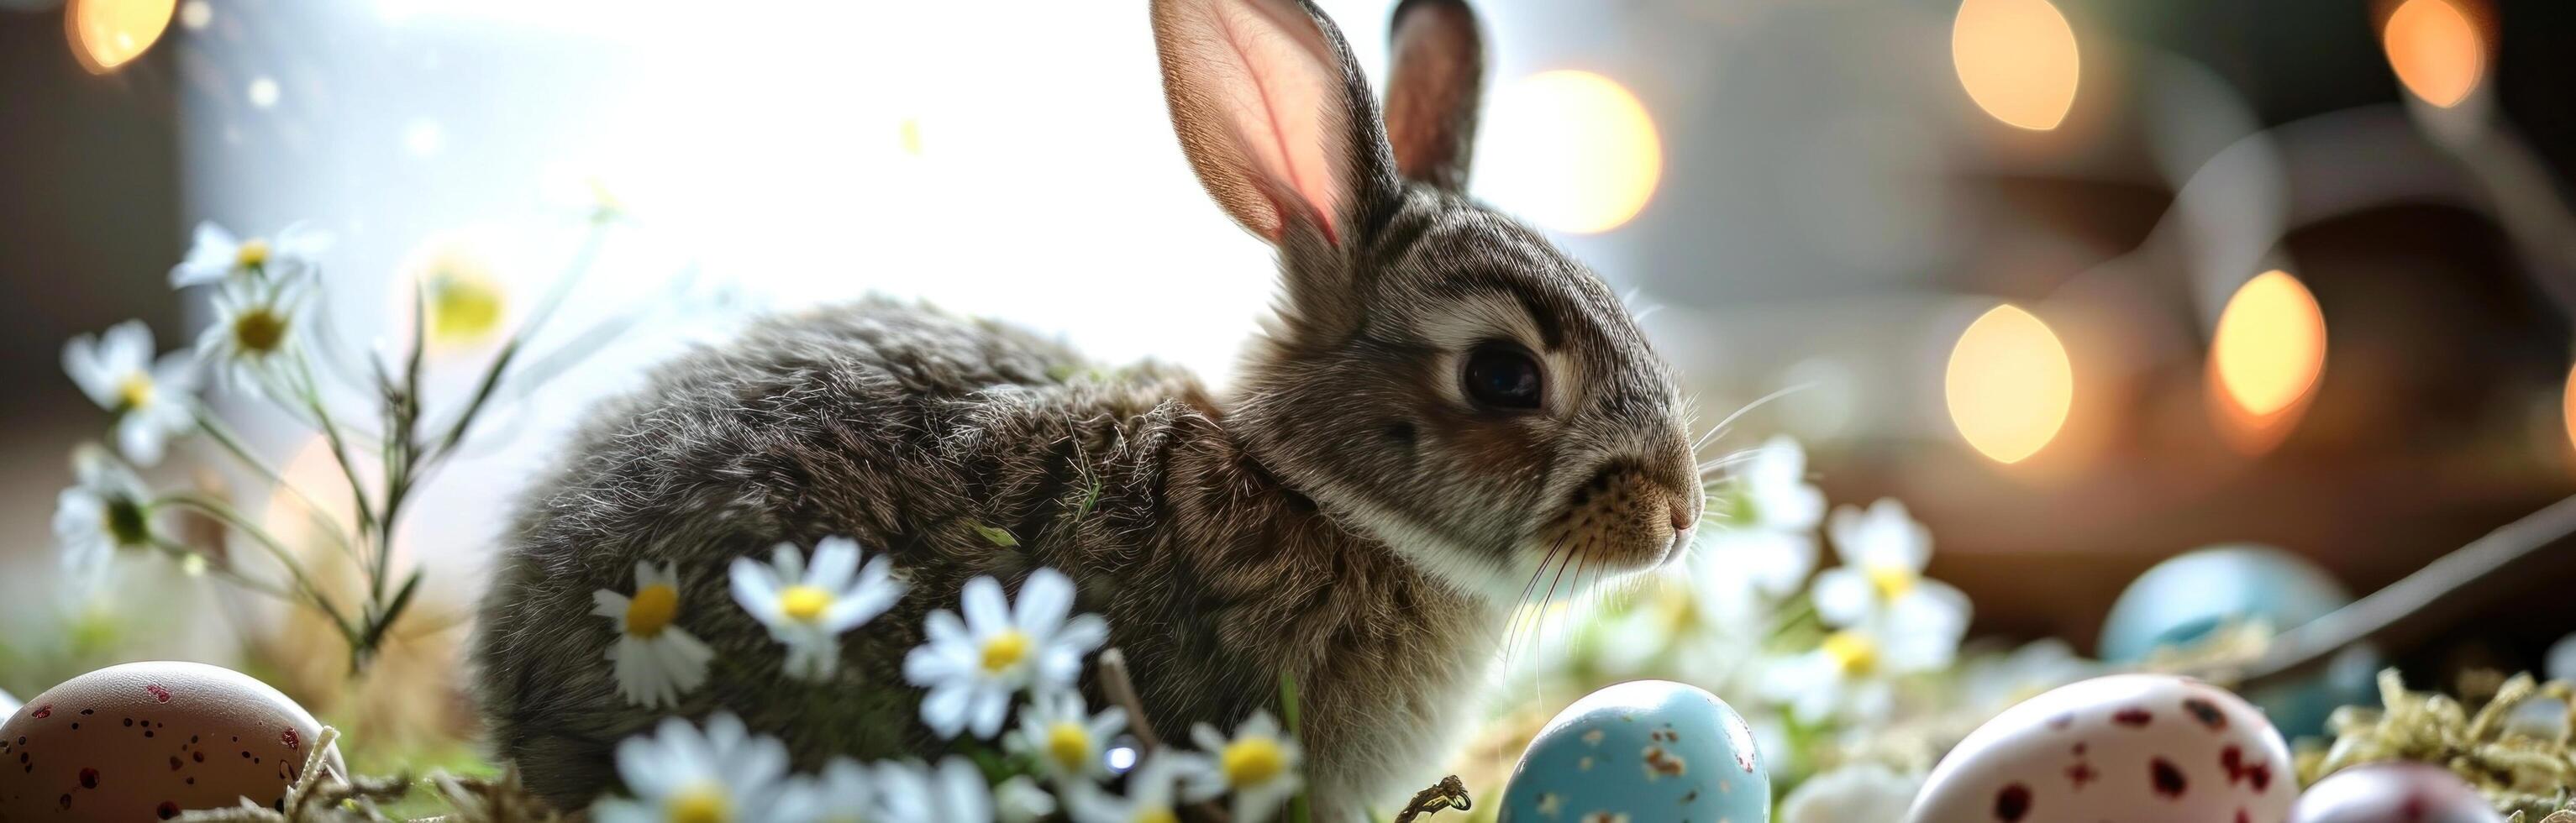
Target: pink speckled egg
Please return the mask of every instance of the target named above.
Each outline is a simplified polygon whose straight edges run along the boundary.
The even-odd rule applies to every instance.
[[[2448,770],[2428,764],[2406,762],[2372,764],[2340,770],[2321,780],[2302,795],[2292,813],[2291,823],[2500,823],[2503,819],[2484,796]]]
[[[1911,823],[2284,823],[2297,794],[2288,746],[2260,710],[2221,688],[2186,678],[2157,675],[2115,675],[2069,684],[2012,707],[1965,738],[1933,770],[1909,815]]]
[[[81,675],[37,695],[0,723],[0,821],[7,823],[70,823],[74,821],[145,821],[175,817],[182,810],[238,806],[244,797],[263,806],[275,804],[304,766],[321,726],[308,712],[273,688],[239,672],[197,663],[158,661],[119,665]],[[324,763],[336,774],[344,769],[335,749],[327,754]]]

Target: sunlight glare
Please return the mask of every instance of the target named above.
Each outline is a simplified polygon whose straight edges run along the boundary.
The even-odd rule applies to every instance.
[[[1476,165],[1486,178],[1480,192],[1503,208],[1556,230],[1581,234],[1604,232],[1622,226],[1643,210],[1657,187],[1663,161],[1661,141],[1654,122],[1639,99],[1613,79],[1581,70],[1554,70],[1526,77],[1497,96],[1491,125],[1485,126],[1488,152]]]

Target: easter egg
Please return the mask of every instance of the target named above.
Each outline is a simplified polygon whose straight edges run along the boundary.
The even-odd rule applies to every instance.
[[[0,724],[0,820],[19,823],[169,819],[183,810],[239,806],[244,797],[264,807],[276,803],[305,766],[321,726],[307,711],[274,689],[237,671],[195,663],[160,661],[119,665],[83,674],[34,696]],[[336,773],[344,769],[335,750],[322,761]]]
[[[2283,823],[2297,794],[2288,746],[2259,710],[2223,689],[2188,678],[2131,674],[2096,678],[2061,687],[2011,707],[1960,741],[1930,774],[1907,819],[1914,823]]]
[[[2290,819],[2294,823],[2500,823],[2503,819],[2482,794],[2446,769],[2424,763],[2394,762],[2364,765],[2341,770],[2322,779],[2299,798]]]
[[[1770,819],[1770,782],[1748,724],[1729,705],[1703,689],[1670,681],[1642,680],[1611,685],[1580,699],[1550,720],[1527,747],[1508,785],[1498,819],[1503,823],[1690,820],[1710,822],[1761,823]]]
[[[2104,623],[2099,648],[2100,658],[2110,663],[2137,663],[2164,646],[2190,646],[2230,623],[2261,620],[2277,631],[2300,626],[2350,604],[2353,598],[2331,575],[2305,558],[2276,548],[2251,544],[2232,544],[2196,550],[2161,562],[2132,582],[2116,601]],[[2340,705],[2376,704],[2375,674],[2382,662],[2371,649],[2356,646],[2316,673],[2251,691],[2246,698],[2264,708],[2276,726],[2293,735],[2322,735],[2327,717]]]

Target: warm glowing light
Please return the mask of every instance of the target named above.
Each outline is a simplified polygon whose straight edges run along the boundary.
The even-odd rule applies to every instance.
[[[2384,45],[2395,74],[2410,92],[2434,106],[2451,107],[2465,99],[2480,81],[2485,61],[2484,45],[2478,33],[2462,10],[2447,0],[2406,0],[2389,16],[2384,29]]]
[[[2563,413],[2571,444],[2576,444],[2576,370],[2571,370],[2566,387],[2563,393]]]
[[[2211,367],[2225,394],[2240,410],[2256,416],[2271,416],[2286,409],[2310,392],[2320,375],[2326,354],[2326,329],[2319,306],[2306,288],[2288,272],[2273,270],[2251,279],[2232,296],[2219,318],[2211,346]]]
[[[89,71],[102,74],[114,70],[145,52],[160,38],[173,16],[177,0],[71,0],[64,16],[75,58]]]
[[[1655,191],[1662,169],[1662,149],[1656,127],[1642,103],[1622,85],[1601,75],[1574,69],[1543,72],[1523,79],[1496,98],[1493,122],[1485,128],[1488,152],[1477,165],[1489,178],[1479,181],[1482,193],[1502,207],[1552,228],[1573,233],[1598,233],[1624,225],[1643,209]]]
[[[1958,430],[1974,449],[2002,463],[2016,463],[2036,453],[2056,435],[2066,421],[2073,395],[2073,376],[2068,354],[2056,335],[2037,316],[2007,303],[1977,318],[1962,334],[1949,359],[1945,384],[1948,408]]]
[[[1963,0],[1953,30],[1953,59],[1959,78],[1973,101],[1990,115],[2007,124],[2025,129],[2048,130],[2061,124],[2074,102],[2081,72],[2078,45],[2067,19],[2046,0]]]

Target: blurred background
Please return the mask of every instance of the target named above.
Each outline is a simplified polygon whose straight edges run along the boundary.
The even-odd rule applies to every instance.
[[[1973,596],[1979,634],[2067,638],[2088,651],[2113,596],[2154,562],[2204,545],[2252,540],[2311,558],[2350,592],[2367,592],[2576,489],[2569,310],[2576,307],[2576,51],[2560,0],[1625,0],[1585,3],[1484,0],[1493,65],[1472,190],[1544,227],[1630,298],[1704,410],[1702,427],[1747,406],[1711,456],[1789,433],[1808,445],[1810,477],[1835,501],[1902,497],[1939,539],[1932,573]],[[99,437],[104,417],[62,374],[62,341],[140,316],[168,350],[186,344],[209,315],[166,285],[197,221],[263,235],[300,220],[330,233],[328,320],[358,345],[402,340],[413,282],[463,276],[522,308],[558,276],[580,237],[572,203],[605,191],[634,218],[567,302],[568,314],[614,318],[661,294],[690,309],[635,331],[591,366],[550,383],[426,489],[398,548],[433,569],[426,635],[452,638],[511,498],[588,401],[634,383],[644,364],[722,331],[749,308],[799,309],[875,290],[1058,332],[1102,360],[1173,360],[1221,382],[1273,290],[1269,251],[1209,206],[1170,137],[1142,4],[609,0],[0,0],[0,339],[0,462],[0,632],[20,642],[0,685],[26,695],[71,672],[94,609],[55,597],[50,519],[73,443]],[[2481,661],[2523,668],[2576,625],[2575,568],[2539,569],[2398,656],[2439,668]],[[157,587],[108,611],[228,614],[119,639],[118,657],[190,654],[250,623],[213,595]],[[245,414],[246,437],[295,477],[333,476],[309,432]],[[1383,76],[1388,0],[1322,0],[1373,76]],[[453,401],[488,350],[463,345],[434,361],[431,402]],[[218,485],[239,480],[195,475],[166,461],[155,480]]]

